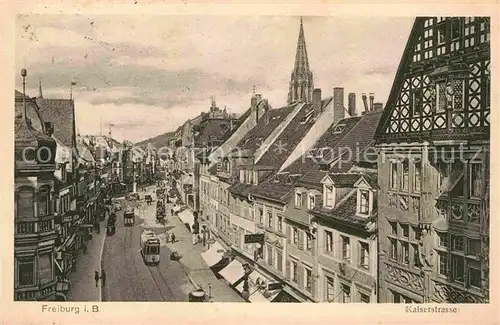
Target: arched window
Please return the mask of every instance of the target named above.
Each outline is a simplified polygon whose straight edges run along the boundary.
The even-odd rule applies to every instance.
[[[34,189],[30,187],[23,187],[17,190],[16,197],[16,210],[18,219],[23,219],[34,218]]]
[[[39,189],[39,192],[37,198],[37,204],[38,216],[45,216],[49,214],[50,214],[50,187],[48,186],[43,186],[43,187]]]

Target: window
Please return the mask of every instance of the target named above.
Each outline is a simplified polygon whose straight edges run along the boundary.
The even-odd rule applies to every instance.
[[[369,247],[368,243],[360,242],[360,248],[359,265],[364,268],[367,269],[369,269]]]
[[[309,196],[309,202],[308,209],[314,209],[315,205],[315,196],[311,194]]]
[[[409,237],[409,225],[403,224],[401,224],[402,236],[404,238],[408,239]]]
[[[437,233],[438,237],[438,246],[440,247],[447,248],[448,246],[448,237],[447,233]]]
[[[306,285],[305,289],[309,292],[312,292],[313,288],[312,274],[312,270],[305,268],[305,281]]]
[[[406,242],[401,242],[402,256],[402,263],[405,264],[409,264],[409,244]]]
[[[273,249],[272,247],[268,247],[267,250],[267,256],[268,260],[267,258],[268,265],[274,265],[273,260]]]
[[[403,160],[402,163],[402,173],[401,186],[402,190],[406,190],[407,191],[409,187],[408,188],[409,174],[409,164],[408,160]]]
[[[416,227],[412,227],[413,231],[414,239],[416,241],[420,241],[421,239],[422,232],[420,228]]]
[[[474,239],[468,239],[467,242],[467,255],[470,256],[476,257],[476,256],[480,255],[481,251],[481,244],[480,240]]]
[[[268,227],[272,229],[273,227],[273,217],[272,212],[268,212]]]
[[[438,81],[440,82],[436,82],[436,112],[441,112],[445,111],[447,106],[446,91],[446,82],[444,81]]]
[[[333,302],[335,297],[334,292],[334,280],[332,277],[326,276],[325,277],[326,286],[325,295],[325,300],[328,302]]]
[[[264,223],[264,216],[263,209],[259,209],[259,223],[262,224]]]
[[[27,257],[25,258],[19,258],[18,261],[18,268],[17,273],[19,286],[31,286],[35,285],[34,270],[35,265],[33,256],[28,258]]]
[[[283,217],[278,215],[277,218],[277,230],[280,232],[282,232],[283,226]]]
[[[448,276],[449,269],[448,262],[448,254],[447,254],[443,252],[439,252],[439,274],[446,277]]]
[[[446,39],[446,26],[447,25],[443,24],[439,26],[438,25],[437,30],[438,34],[437,39],[438,44],[442,44],[445,43]]]
[[[291,264],[292,280],[294,283],[298,283],[298,266],[296,262],[292,261],[290,262]]]
[[[393,303],[413,303],[413,300],[403,295],[393,291],[391,291],[393,300]]]
[[[328,253],[332,253],[333,251],[333,236],[332,232],[328,231],[325,230],[325,252]]]
[[[46,187],[44,187],[39,190],[38,196],[37,205],[38,216],[45,216],[49,214],[50,212],[50,189]]]
[[[465,274],[464,265],[464,257],[457,255],[452,254],[451,257],[451,275],[453,280],[459,282],[464,282],[464,272]]]
[[[345,284],[341,284],[341,297],[342,303],[350,303],[351,301],[351,287]]]
[[[411,246],[413,253],[413,267],[415,268],[419,268],[422,266],[420,262],[419,249],[417,245],[416,244],[412,244]]]
[[[482,196],[483,187],[482,164],[480,163],[474,162],[470,162],[469,165],[469,197],[474,198],[478,198]]]
[[[302,193],[297,193],[299,192],[295,193],[295,207],[297,208],[301,208],[302,206]]]
[[[390,239],[390,259],[396,261],[397,259],[397,241],[393,239]]]
[[[481,288],[481,272],[480,267],[472,264],[469,264],[468,269],[468,285],[471,286],[478,288]]]
[[[282,266],[283,260],[283,256],[281,251],[277,251],[276,254],[276,269],[281,272],[283,271],[283,264]]]
[[[328,207],[333,207],[334,205],[333,185],[325,185],[324,189],[325,193],[325,206]]]
[[[360,190],[360,198],[359,213],[367,215],[369,212],[369,200],[370,194],[368,190]]]
[[[362,303],[370,303],[370,297],[369,295],[362,292],[359,292],[359,301]]]
[[[452,250],[455,251],[462,251],[464,250],[463,241],[463,237],[461,236],[456,236],[452,235]]]
[[[298,244],[299,242],[299,231],[296,227],[292,227],[293,231],[293,244]]]
[[[349,237],[343,236],[341,236],[342,248],[342,259],[347,260],[351,259],[350,258],[350,241]]]
[[[397,225],[398,226],[396,222],[389,222],[389,224],[391,228],[391,235],[396,236],[398,235],[397,229]]]
[[[414,165],[415,172],[414,173],[414,182],[413,186],[414,188],[414,192],[420,192],[421,190],[421,163],[419,162],[415,162]]]
[[[456,39],[460,37],[461,31],[460,20],[458,19],[456,19],[451,21],[450,35],[452,40]]]
[[[390,176],[390,188],[393,189],[397,189],[397,185],[398,173],[397,168],[398,170],[398,166],[397,162],[392,162],[390,165],[391,170],[390,171],[391,175]]]
[[[422,89],[416,89],[418,90],[413,90],[411,93],[411,104],[412,111],[414,116],[418,116],[421,115],[422,109],[422,98],[423,96]]]
[[[16,203],[17,211],[17,218],[22,219],[34,218],[34,192],[32,188],[25,187],[20,189],[19,190],[16,197],[17,201]]]
[[[307,233],[306,242],[306,250],[308,251],[312,251],[313,247],[313,238],[311,234]]]

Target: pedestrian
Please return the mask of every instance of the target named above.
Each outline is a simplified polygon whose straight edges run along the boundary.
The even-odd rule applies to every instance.
[[[101,277],[102,287],[104,287],[106,282],[106,274],[104,270],[102,270],[101,273]]]
[[[172,207],[171,212],[172,217],[174,215],[174,211]]]
[[[171,242],[174,243],[175,243],[176,237],[175,239],[175,235],[173,232],[171,235]]]
[[[96,287],[98,286],[99,276],[99,275],[98,271],[95,271],[95,275],[94,276]]]

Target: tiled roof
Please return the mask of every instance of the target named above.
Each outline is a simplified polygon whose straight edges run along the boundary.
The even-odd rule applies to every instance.
[[[243,183],[236,183],[228,188],[228,191],[232,194],[241,195],[239,196],[247,197],[248,195],[251,191],[254,186],[254,185]]]
[[[245,137],[240,140],[237,146],[237,149],[246,149],[255,152],[259,147],[267,138],[274,130],[292,111],[295,107],[294,105],[276,109],[271,109],[262,116],[257,123],[257,125],[245,135]]]
[[[366,173],[363,175],[366,180],[372,188],[377,188],[378,186],[378,173]]]
[[[233,120],[233,128],[228,130],[222,137],[221,139],[223,143],[228,140],[231,136],[238,128],[250,115],[252,111],[252,109],[250,106],[237,120]]]
[[[342,174],[334,173],[328,173],[329,178],[332,180],[335,186],[340,188],[351,187],[363,176],[363,174],[353,173],[340,173]]]
[[[195,141],[195,146],[202,146],[206,145],[212,141],[221,142],[224,134],[230,129],[231,125],[231,119],[207,119],[199,124],[198,126],[195,126],[195,128],[199,128],[200,132],[194,136]],[[212,137],[215,137],[215,140],[212,140]]]
[[[43,132],[44,128],[42,124],[43,122],[43,116],[40,115],[39,109],[34,100],[25,95],[26,101],[27,115],[31,123],[31,127],[39,132]],[[15,89],[15,116],[20,116],[23,112],[23,94]],[[16,130],[20,120],[19,120],[15,118],[15,122]]]
[[[356,215],[356,202],[357,198],[355,194],[353,194],[343,202],[338,205],[333,211],[322,207],[317,207],[309,211],[313,214],[327,221],[330,220],[336,222],[340,222],[346,224],[353,225],[360,228],[364,228],[373,218],[367,218]]]
[[[378,123],[383,111],[379,110],[380,111],[370,111],[365,113],[360,120],[336,145],[330,153],[329,151],[325,157],[325,161],[332,161],[340,153],[349,151],[350,153],[343,157],[351,156],[349,160],[344,159],[340,159],[340,161],[332,166],[330,170],[332,172],[344,172],[349,170],[356,162],[357,158],[355,154],[366,149],[367,147],[371,146],[374,141],[374,136]]]
[[[315,186],[319,188],[323,186],[320,183],[323,178],[327,173],[328,172],[320,170],[314,169],[312,169],[308,172],[298,180],[297,184],[300,185]]]
[[[74,141],[76,137],[74,127],[75,116],[74,113],[74,101],[70,99],[53,99],[37,98],[36,102],[40,109],[41,114],[44,120],[48,122],[52,122],[54,127],[54,135],[63,142],[63,144],[69,147],[73,147],[77,145]]]
[[[278,168],[282,165],[314,124],[314,120],[312,117],[313,112],[311,104],[306,104],[301,109],[277,138],[274,142],[259,160],[257,164],[271,166]]]
[[[293,185],[274,182],[272,176],[271,178],[260,184],[251,190],[252,195],[266,199],[267,198],[281,202],[286,203],[286,199],[289,193],[294,189]]]
[[[306,174],[310,170],[318,167],[318,163],[322,158],[314,158],[314,154],[318,153],[323,148],[332,148],[360,121],[361,117],[352,117],[340,120],[336,125],[332,124],[330,127],[320,138],[308,152],[298,159],[285,169],[285,171],[296,174]],[[342,131],[339,131],[335,128],[340,124],[346,124]],[[308,155],[313,153],[313,157]]]

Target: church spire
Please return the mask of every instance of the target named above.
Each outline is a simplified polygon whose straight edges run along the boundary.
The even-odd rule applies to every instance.
[[[297,44],[294,68],[292,72],[288,97],[288,104],[296,102],[312,102],[312,93],[314,88],[312,71],[310,71],[307,53],[302,16],[300,19],[300,24],[299,35]]]
[[[43,98],[42,89],[42,85],[41,78],[39,78],[39,89],[38,98],[42,99]]]

